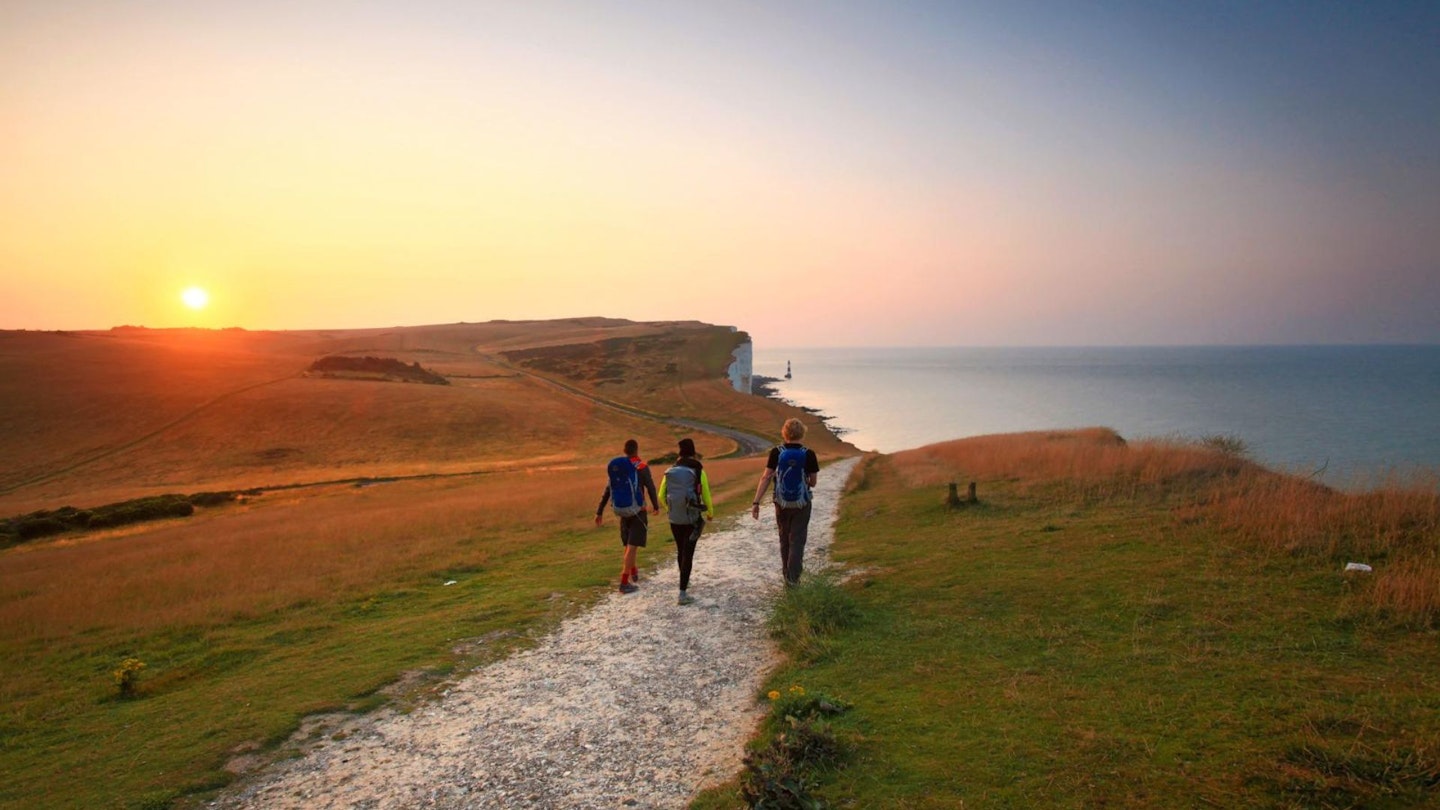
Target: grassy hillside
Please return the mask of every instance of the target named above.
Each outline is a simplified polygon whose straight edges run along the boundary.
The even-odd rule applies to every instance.
[[[610,452],[625,435],[637,435],[649,449],[673,445],[677,430],[573,396],[564,396],[503,356],[512,352],[556,351],[623,355],[624,386],[598,386],[586,379],[548,375],[648,414],[704,419],[770,435],[784,418],[799,412],[770,400],[736,394],[722,379],[739,332],[701,324],[646,324],[600,319],[563,321],[468,324],[381,330],[274,332],[122,329],[71,333],[0,332],[0,448],[8,462],[0,472],[0,516],[68,505],[83,507],[175,491],[246,488],[331,480],[342,477],[448,474],[525,466],[575,464]],[[321,356],[342,355],[386,357],[445,375],[452,384],[435,386],[306,375],[306,369]],[[713,456],[734,449],[728,439],[698,437],[703,452]],[[846,452],[848,448],[830,438],[821,451]]]
[[[1440,792],[1440,634],[1440,498],[1433,485],[1348,495],[1264,470],[1220,449],[1160,442],[1126,443],[1108,430],[982,437],[867,459],[848,492],[833,552],[851,576],[839,587],[813,581],[803,609],[784,626],[794,661],[770,687],[784,697],[795,687],[850,703],[850,710],[828,722],[850,746],[840,767],[812,769],[820,795],[839,807],[1429,807]],[[979,502],[953,509],[945,504],[949,483],[977,482]],[[705,796],[699,807],[734,807],[734,786]],[[843,617],[839,630],[815,636],[827,618]],[[1351,560],[1373,564],[1371,574],[1343,571]]]
[[[671,454],[680,435],[695,436],[721,504],[747,504],[761,463],[756,458],[716,458],[736,449],[728,437],[674,427],[656,418],[674,412],[771,436],[796,408],[731,391],[721,378],[738,335],[727,327],[579,319],[553,322],[466,324],[401,329],[270,333],[119,329],[106,332],[0,334],[0,516],[68,506],[90,507],[162,493],[258,488],[263,492],[183,517],[59,535],[0,550],[0,726],[0,808],[164,807],[181,797],[225,783],[251,759],[286,755],[282,742],[314,712],[375,707],[521,644],[612,589],[619,562],[613,524],[597,529],[591,519],[603,485],[602,463],[633,435],[648,458]],[[592,383],[511,365],[504,352],[571,345],[625,355],[627,383],[592,400]],[[444,374],[449,386],[303,376],[316,358],[338,354],[391,358]],[[827,455],[850,448],[816,430]],[[662,562],[663,547],[644,556],[646,564]]]

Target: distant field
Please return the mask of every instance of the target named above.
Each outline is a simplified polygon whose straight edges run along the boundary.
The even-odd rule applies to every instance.
[[[646,458],[672,456],[679,436],[694,436],[723,509],[748,504],[762,460],[724,457],[737,447],[730,438],[668,425],[661,417],[681,416],[772,437],[797,408],[732,391],[723,376],[738,335],[726,327],[581,319],[570,321],[474,324],[378,330],[267,333],[129,329],[72,333],[0,332],[0,518],[66,505],[92,507],[159,493],[261,489],[238,503],[198,508],[192,516],[48,537],[0,550],[0,787],[0,808],[154,808],[228,782],[226,764],[240,755],[281,756],[280,744],[311,712],[372,707],[519,645],[612,588],[619,561],[613,524],[597,530],[591,520],[603,486],[602,465],[628,437],[638,438]],[[332,353],[391,358],[448,376],[449,386],[302,376],[315,359]],[[601,383],[584,367],[535,368],[506,353],[566,346],[603,367],[623,366],[624,385]],[[134,698],[120,697],[114,673],[129,658],[143,662]],[[855,451],[817,427],[811,441],[827,457]],[[645,554],[645,564],[663,564],[664,546]],[[389,482],[325,484],[364,478]]]
[[[632,434],[657,453],[674,445],[678,430],[542,386],[530,373],[545,375],[648,413],[701,418],[770,435],[792,410],[765,398],[737,395],[722,378],[737,336],[727,328],[692,324],[649,324],[583,319],[572,321],[485,324],[326,332],[268,332],[127,329],[72,333],[0,333],[0,447],[8,463],[0,473],[0,516],[69,504],[81,507],[180,490],[235,489],[363,476],[417,475],[580,463],[604,455]],[[416,364],[451,378],[449,386],[308,377],[302,372],[320,356],[341,353],[382,356]],[[504,353],[557,351],[559,345],[625,371],[624,386],[599,385],[584,368],[550,369],[507,364]],[[734,449],[727,439],[698,437],[703,453]],[[818,435],[828,452],[846,451],[837,441]]]

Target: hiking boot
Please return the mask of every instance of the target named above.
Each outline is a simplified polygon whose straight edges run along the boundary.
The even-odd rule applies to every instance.
[[[693,597],[689,596],[685,591],[680,591],[677,601],[677,605],[688,605],[693,603],[694,601]]]
[[[634,585],[628,582],[620,584],[619,589],[620,593],[627,594],[636,592],[639,589]]]

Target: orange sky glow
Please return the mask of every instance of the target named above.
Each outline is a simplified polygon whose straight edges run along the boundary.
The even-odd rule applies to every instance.
[[[685,4],[277,4],[20,4],[0,9],[0,223],[0,328],[73,329],[121,325],[271,328],[328,328],[599,315],[645,319],[696,319],[739,326],[771,345],[839,345],[1440,341],[1440,162],[1424,138],[1440,127],[1432,93],[1438,62],[1393,31],[1367,73],[1393,91],[1386,107],[1347,107],[1361,94],[1323,96],[1324,67],[1304,61],[1309,49],[1342,35],[1323,26],[1277,37],[1294,22],[1258,13],[1250,23],[1272,50],[1236,59],[1163,19],[1123,18],[1135,40],[1107,40],[1056,6],[977,6],[970,15],[925,4],[800,5],[730,11]],[[1291,119],[1271,117],[1261,67],[1284,58],[1315,74],[1315,86],[1287,88]],[[178,295],[192,285],[209,291],[208,306],[185,307]],[[1423,33],[1440,16],[1420,8],[1409,25]],[[1376,127],[1340,131],[1360,113],[1375,118]]]

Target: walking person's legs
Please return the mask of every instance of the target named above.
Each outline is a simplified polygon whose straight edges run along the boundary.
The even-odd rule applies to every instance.
[[[789,569],[790,549],[790,527],[791,511],[775,506],[776,521],[779,537],[779,549],[782,568],[782,574],[788,585],[790,581]]]
[[[646,544],[647,526],[644,513],[634,516],[621,518],[621,538],[623,545],[622,568],[620,587],[621,593],[629,593],[637,590],[634,581],[637,570],[638,548]]]
[[[811,504],[797,509],[784,509],[777,507],[776,514],[780,537],[780,551],[782,563],[782,571],[787,585],[794,585],[798,583],[803,569],[803,557],[808,534],[808,526],[812,511]]]
[[[704,521],[696,524],[671,524],[672,535],[675,539],[677,551],[677,564],[679,575],[679,604],[688,604],[693,600],[687,595],[688,586],[692,570],[695,551]]]

